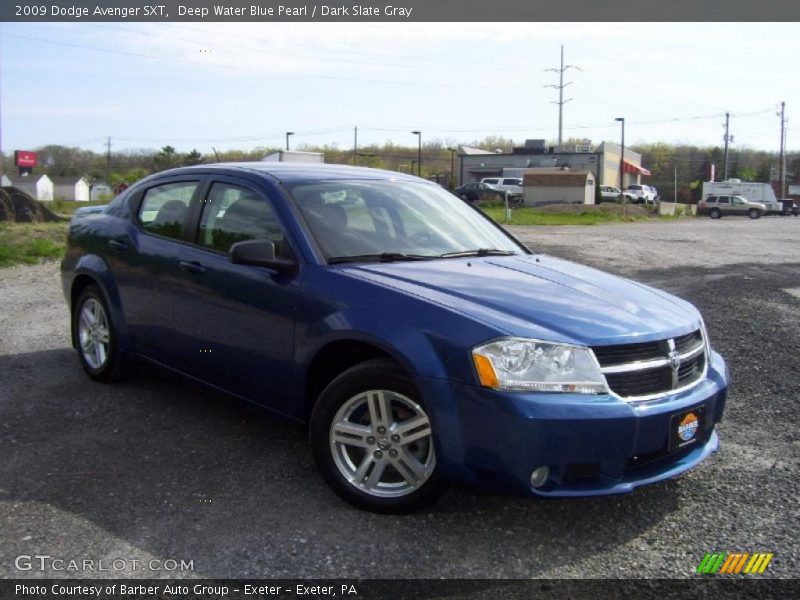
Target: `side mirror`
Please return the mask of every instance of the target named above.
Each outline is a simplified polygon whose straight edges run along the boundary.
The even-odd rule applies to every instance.
[[[232,245],[230,249],[230,259],[232,263],[245,265],[258,266],[274,270],[280,273],[291,273],[297,271],[297,264],[293,260],[275,256],[275,246],[272,241],[264,240],[246,240]]]

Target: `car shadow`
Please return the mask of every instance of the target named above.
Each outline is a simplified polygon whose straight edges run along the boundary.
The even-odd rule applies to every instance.
[[[458,578],[537,577],[559,567],[576,564],[640,536],[681,506],[680,481],[650,486],[630,495],[566,500],[526,498],[455,487],[426,512],[401,516],[369,514],[347,506],[329,490],[315,469],[303,427],[286,423],[242,404],[196,388],[156,368],[139,366],[128,380],[111,386],[91,382],[82,372],[72,350],[65,348],[31,353],[0,356],[0,380],[7,382],[0,396],[0,501],[7,518],[0,520],[0,538],[8,541],[0,551],[0,575],[7,577],[48,575],[15,570],[13,556],[38,553],[76,558],[131,555],[193,560],[194,571],[181,576],[224,577],[338,577]],[[83,573],[61,572],[58,577],[78,577]]]

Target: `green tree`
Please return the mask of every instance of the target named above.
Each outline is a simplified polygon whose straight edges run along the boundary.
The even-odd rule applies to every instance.
[[[174,147],[168,145],[161,148],[161,150],[155,155],[153,160],[155,171],[159,171],[171,168],[178,165],[179,158]]]
[[[195,149],[185,155],[183,159],[183,165],[188,166],[197,165],[203,163],[204,159],[202,155]]]

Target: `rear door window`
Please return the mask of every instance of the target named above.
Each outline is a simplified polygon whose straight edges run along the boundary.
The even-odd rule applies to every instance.
[[[138,218],[143,228],[150,233],[174,239],[181,239],[184,224],[187,219],[190,203],[199,185],[197,181],[190,182],[176,182],[153,187],[147,190],[141,203]]]
[[[729,197],[725,196],[720,196],[718,199],[718,203],[723,204],[729,204],[730,202]]]

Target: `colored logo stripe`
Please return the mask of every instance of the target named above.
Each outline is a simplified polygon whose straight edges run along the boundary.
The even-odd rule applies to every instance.
[[[774,555],[771,553],[760,553],[758,554],[754,554],[744,571],[744,573],[763,573]]]
[[[723,574],[759,574],[764,572],[774,555],[773,553],[756,553],[752,554],[745,552],[738,553],[706,553],[696,571],[697,573],[708,574],[712,574],[716,573]]]

